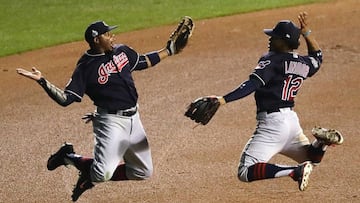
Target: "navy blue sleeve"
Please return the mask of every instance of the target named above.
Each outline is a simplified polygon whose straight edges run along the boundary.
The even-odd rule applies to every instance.
[[[148,64],[147,64],[145,55],[140,55],[139,57],[139,61],[135,68],[135,70],[142,70],[148,68]]]
[[[79,62],[76,68],[73,73],[71,78],[67,84],[65,88],[65,92],[68,93],[69,93],[75,96],[75,101],[79,102],[81,101],[84,94],[85,94],[86,82],[86,76],[84,76],[85,72],[83,71],[81,66],[82,64],[83,63]]]
[[[235,89],[224,96],[223,97],[227,103],[230,102],[240,99],[247,96],[253,92],[263,84],[257,79],[250,76],[250,79],[244,82],[239,86]]]
[[[141,54],[140,54],[130,47],[126,45],[120,45],[122,51],[125,53],[128,58],[130,64],[132,68],[131,67],[131,71],[142,70],[148,68],[148,65],[146,61],[145,55]]]
[[[320,49],[319,51],[311,52],[309,52],[307,58],[306,56],[307,64],[308,64],[310,68],[308,76],[309,77],[313,76],[319,69],[321,65],[323,60],[322,55],[322,53]]]

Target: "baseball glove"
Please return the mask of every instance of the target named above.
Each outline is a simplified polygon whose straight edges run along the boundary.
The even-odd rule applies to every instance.
[[[187,107],[185,114],[185,116],[190,118],[192,120],[203,125],[206,125],[211,119],[213,117],[220,106],[220,103],[217,97],[208,96],[206,97],[202,97],[195,100]]]
[[[169,55],[173,55],[178,53],[187,45],[188,41],[192,34],[194,28],[194,24],[191,18],[191,17],[186,16],[181,19],[181,20],[175,30],[171,34],[166,46]]]

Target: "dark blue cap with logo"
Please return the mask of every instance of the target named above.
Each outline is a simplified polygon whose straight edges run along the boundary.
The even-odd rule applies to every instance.
[[[93,39],[98,36],[110,31],[118,27],[116,26],[111,26],[107,25],[104,21],[98,21],[91,23],[87,28],[85,32],[85,40],[89,43],[93,43]]]
[[[283,21],[279,21],[277,25],[272,29],[264,29],[264,33],[272,37],[277,37],[289,42],[289,43],[294,44],[298,43],[300,36],[301,33],[299,28],[292,22],[288,20],[281,20]]]

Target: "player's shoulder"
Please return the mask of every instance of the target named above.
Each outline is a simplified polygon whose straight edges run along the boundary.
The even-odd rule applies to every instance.
[[[127,54],[134,54],[138,53],[130,46],[125,44],[117,44],[113,46],[115,54],[116,53],[118,53],[123,52]]]
[[[269,51],[270,52],[266,52],[261,55],[261,58],[269,58],[274,56],[275,55],[277,54],[275,52]]]
[[[264,53],[261,57],[261,58],[270,59],[282,59],[286,58],[293,55],[291,54],[293,53],[286,53],[269,51],[269,52]]]
[[[271,63],[276,63],[281,58],[278,53],[273,52],[269,51],[270,52],[265,53],[262,55],[261,56],[258,61],[260,65],[261,64],[266,63],[268,65],[273,64]]]
[[[113,46],[114,50],[130,50],[128,49],[132,50],[132,49],[129,45],[123,44],[116,44],[114,45]]]
[[[129,47],[128,46],[124,44],[114,44],[113,47],[115,49],[121,49]]]
[[[301,58],[303,58],[304,57],[294,52],[274,52],[270,51],[264,54],[260,57],[259,61],[270,61],[274,63],[282,63],[283,61],[294,60],[298,60]]]
[[[103,57],[106,55],[104,54],[92,54],[87,51],[79,58],[79,59],[77,63],[77,67],[78,69],[83,67],[88,66],[94,62],[99,61],[100,56],[101,57]]]

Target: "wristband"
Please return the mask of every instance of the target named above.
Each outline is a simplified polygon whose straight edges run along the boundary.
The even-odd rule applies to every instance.
[[[311,30],[306,31],[305,33],[301,34],[305,37],[309,36],[311,32]]]
[[[145,55],[149,58],[149,59],[151,63],[152,67],[153,66],[160,62],[160,57],[158,52],[154,51],[155,52],[151,52]]]

